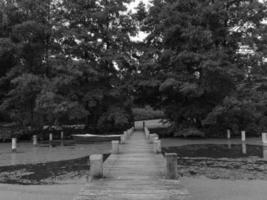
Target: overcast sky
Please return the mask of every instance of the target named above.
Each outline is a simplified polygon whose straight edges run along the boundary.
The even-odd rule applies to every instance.
[[[133,10],[140,2],[144,2],[147,6],[149,4],[150,0],[137,0],[133,1],[133,2],[129,4],[129,10]]]

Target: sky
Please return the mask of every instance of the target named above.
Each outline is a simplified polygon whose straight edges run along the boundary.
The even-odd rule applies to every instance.
[[[150,0],[136,0],[132,2],[129,4],[129,10],[133,11],[134,13],[134,8],[141,2],[146,3],[144,4],[148,5]]]
[[[135,9],[133,8],[137,7],[137,5],[141,2],[146,3],[144,4],[149,5],[150,0],[136,0],[132,2],[129,5],[129,11],[135,12]],[[142,41],[146,38],[147,34],[148,33],[145,33],[141,31],[140,31],[137,36],[133,37],[130,38],[134,41]]]
[[[146,3],[144,4],[149,5],[151,0],[135,0],[129,4],[129,11],[135,12],[135,9],[134,8],[141,2]],[[137,41],[143,41],[147,35],[147,34],[143,32],[139,32],[139,33],[136,37],[132,37],[132,40]],[[267,0],[259,0],[259,2],[263,3],[267,3]],[[267,20],[265,20],[262,22],[267,24]]]

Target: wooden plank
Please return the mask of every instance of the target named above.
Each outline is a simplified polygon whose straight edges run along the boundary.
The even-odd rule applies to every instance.
[[[145,139],[144,132],[136,131],[126,143],[127,144],[120,145],[120,153],[111,155],[104,164],[104,179],[93,180],[84,186],[75,200],[155,200],[185,200],[188,196],[188,191],[180,185],[179,180],[169,180],[165,179],[165,174],[164,172],[166,163],[162,155],[153,153],[153,145],[148,143]]]

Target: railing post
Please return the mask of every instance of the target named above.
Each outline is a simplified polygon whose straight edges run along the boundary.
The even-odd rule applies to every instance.
[[[49,135],[49,141],[51,142],[53,139],[53,134],[51,132]]]
[[[60,136],[61,140],[65,139],[64,138],[64,131],[61,131]]]
[[[161,153],[161,141],[157,139],[155,139],[154,142],[153,147],[154,153]]]
[[[37,135],[33,135],[33,146],[37,146],[38,142]]]
[[[93,154],[95,155],[90,155],[90,176],[93,178],[99,178],[103,177],[103,155],[99,154]]]
[[[231,133],[229,129],[227,129],[227,139],[230,139],[231,137]]]
[[[126,136],[125,134],[122,134],[120,137],[121,144],[125,144]]]
[[[149,139],[150,132],[149,131],[147,127],[146,126],[144,130],[146,139]]]
[[[241,131],[241,138],[242,142],[245,142],[246,140],[246,133],[243,129],[243,131]]]
[[[166,160],[166,178],[169,179],[177,179],[177,154],[175,153],[167,153],[165,154]]]
[[[17,148],[17,139],[16,138],[12,138],[12,140],[11,144],[12,142],[11,146],[12,152],[16,152]]]
[[[115,140],[113,140],[112,143],[112,153],[115,154],[119,154],[119,141]]]
[[[267,133],[264,133],[263,131],[262,136],[262,141],[263,145],[266,145],[267,147]]]

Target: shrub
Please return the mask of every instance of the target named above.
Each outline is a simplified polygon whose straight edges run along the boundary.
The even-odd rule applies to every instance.
[[[159,110],[155,110],[150,106],[146,106],[143,108],[133,108],[132,110],[134,117],[135,121],[145,120],[152,119],[156,119],[165,118],[163,111]]]
[[[187,128],[185,129],[181,129],[183,130],[174,133],[174,136],[178,136],[189,137],[193,137],[191,136],[196,137],[194,136],[199,137],[205,137],[205,133],[195,128]]]

